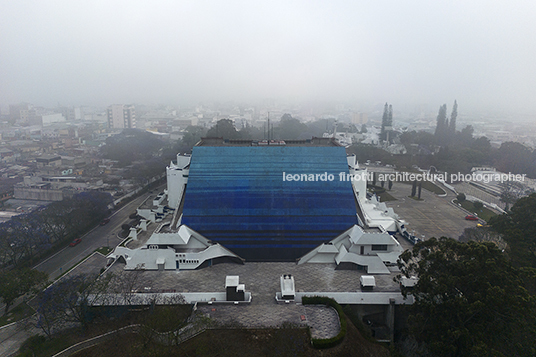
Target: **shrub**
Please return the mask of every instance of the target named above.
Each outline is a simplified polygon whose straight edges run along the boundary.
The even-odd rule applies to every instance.
[[[325,349],[333,347],[341,343],[346,335],[347,327],[347,322],[342,308],[334,299],[326,297],[316,296],[310,297],[304,296],[302,299],[302,303],[305,305],[326,305],[334,308],[337,312],[339,317],[340,327],[340,331],[335,337],[327,339],[312,339],[312,343],[315,348],[320,349]]]

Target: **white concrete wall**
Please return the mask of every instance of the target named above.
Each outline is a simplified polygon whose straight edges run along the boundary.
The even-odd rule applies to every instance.
[[[184,186],[187,183],[188,179],[189,170],[185,170],[175,167],[171,166],[166,168],[167,178],[168,205],[168,206],[172,208],[177,208],[179,204],[181,198],[183,194]]]

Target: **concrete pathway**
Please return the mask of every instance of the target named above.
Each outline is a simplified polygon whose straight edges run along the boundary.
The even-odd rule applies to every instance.
[[[0,357],[7,357],[15,355],[18,353],[18,350],[24,341],[31,336],[36,334],[41,331],[30,325],[30,321],[24,320],[8,325],[4,326],[0,328]]]

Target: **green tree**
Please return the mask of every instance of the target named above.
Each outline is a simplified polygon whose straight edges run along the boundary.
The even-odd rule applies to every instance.
[[[500,234],[495,231],[492,227],[485,225],[487,226],[480,226],[468,228],[464,229],[463,233],[459,238],[460,242],[467,242],[471,241],[480,242],[490,242],[496,245],[502,252],[507,246],[506,242],[502,238]]]
[[[534,164],[534,154],[531,149],[519,143],[513,142],[506,142],[501,144],[500,148],[496,150],[493,156],[494,160],[494,164],[497,170],[504,172],[511,172],[517,174],[526,174],[530,177],[536,177],[536,167]]]
[[[228,119],[220,119],[213,127],[209,129],[206,135],[208,137],[220,137],[224,139],[240,139],[240,133],[236,129],[232,120]]]
[[[466,199],[466,195],[463,193],[459,193],[456,197],[456,198],[459,204],[460,203],[461,203],[465,201]]]
[[[504,240],[508,243],[509,252],[515,264],[522,266],[530,266],[536,269],[536,192],[529,196],[519,199],[514,205],[509,213],[493,217],[489,222],[492,227],[503,236]]]
[[[388,132],[392,130],[393,115],[393,111],[392,106],[387,103],[385,103],[384,110],[382,118],[382,122],[380,136],[380,140],[384,140],[383,141],[387,140],[388,134]]]
[[[460,133],[460,145],[461,145],[466,147],[471,145],[473,141],[473,137],[474,129],[471,125],[467,125]]]
[[[119,134],[107,138],[105,144],[101,149],[102,154],[109,159],[119,161],[119,164],[123,166],[129,165],[134,161],[147,159],[159,152],[159,151],[164,145],[163,141],[161,140],[155,135],[149,132],[136,129],[126,129]]]
[[[536,352],[536,305],[534,297],[527,289],[526,278],[534,275],[534,271],[529,272],[515,268],[501,251],[492,243],[479,243],[475,242],[461,243],[449,238],[437,239],[433,238],[415,245],[412,250],[405,251],[400,257],[398,264],[403,276],[409,277],[414,276],[418,278],[418,283],[411,289],[402,287],[402,291],[405,296],[411,295],[414,299],[408,320],[410,333],[418,340],[424,342],[434,356],[533,356]]]
[[[449,127],[450,135],[453,136],[456,132],[456,127],[457,113],[458,115],[457,110],[458,107],[457,102],[455,99],[451,115]]]
[[[304,136],[308,129],[307,125],[303,124],[298,119],[294,118],[289,114],[283,115],[274,135],[276,139],[288,140],[293,139],[304,139]]]
[[[436,121],[436,127],[434,135],[437,141],[441,145],[447,144],[448,128],[447,111],[447,107],[445,103],[444,105],[440,106],[438,114]]]
[[[198,142],[199,142],[201,138],[205,136],[207,132],[206,128],[199,126],[191,126],[191,125],[186,128],[183,136],[179,144],[180,147],[184,147],[190,149]]]
[[[42,284],[46,282],[48,276],[46,273],[26,268],[16,269],[9,271],[5,270],[0,272],[0,295],[5,305],[5,313],[7,314],[9,308],[17,298],[31,292],[36,292]]]
[[[500,193],[499,200],[505,204],[505,211],[508,211],[512,205],[516,203],[520,198],[529,194],[531,190],[524,186],[521,182],[513,181],[506,181],[499,184],[500,189]]]

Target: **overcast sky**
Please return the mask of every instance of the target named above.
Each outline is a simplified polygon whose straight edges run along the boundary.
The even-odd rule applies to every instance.
[[[248,101],[265,98],[287,98],[301,100],[339,100],[360,103],[429,104],[434,107],[457,100],[461,108],[482,109],[490,108],[518,110],[536,109],[536,1],[443,1],[439,0],[297,1],[229,1],[96,1],[0,0],[0,105],[7,105],[24,101],[39,105],[108,105],[114,103],[160,103],[175,104],[212,100]]]

